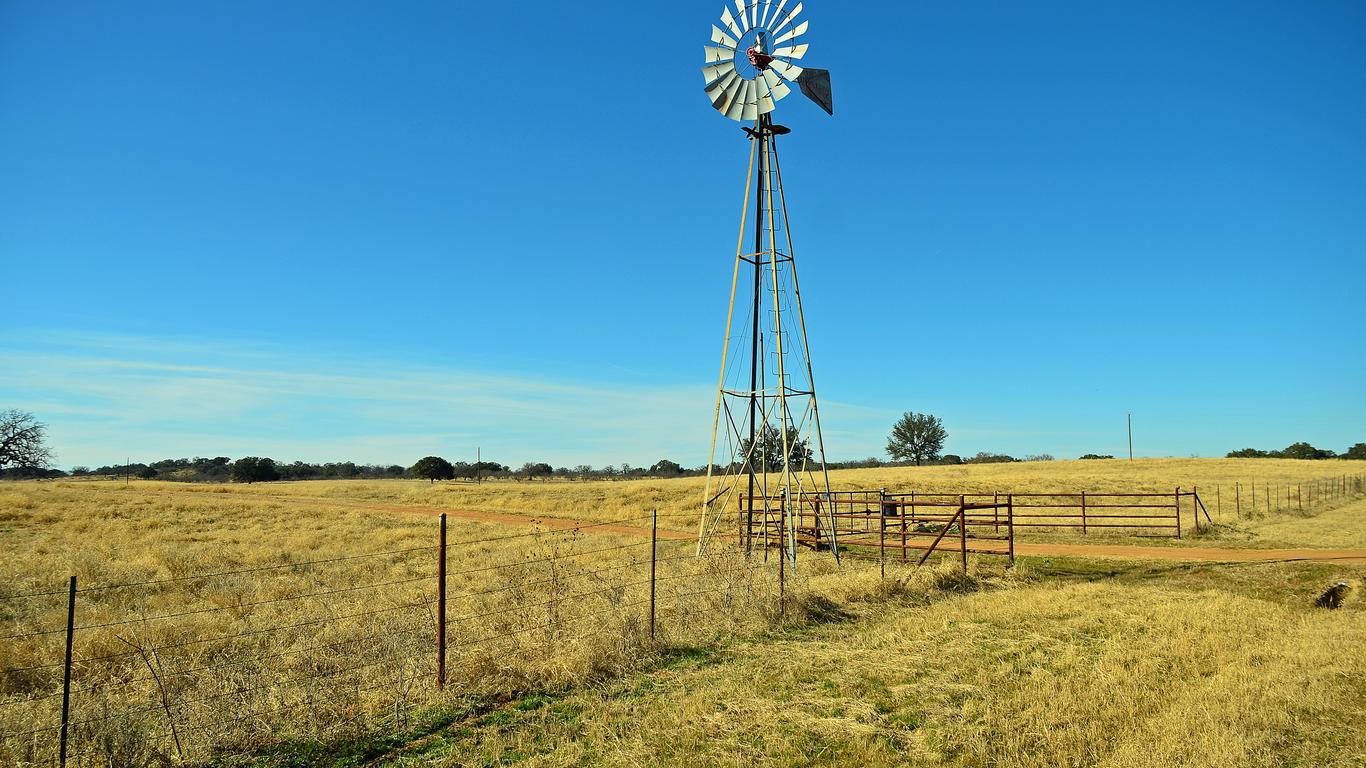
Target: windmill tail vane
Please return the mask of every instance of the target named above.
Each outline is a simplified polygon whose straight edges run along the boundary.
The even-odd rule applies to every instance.
[[[734,10],[727,4],[705,50],[704,88],[715,109],[729,119],[754,124],[745,128],[751,147],[713,425],[707,480],[699,525],[698,552],[703,554],[714,539],[737,537],[745,551],[780,549],[783,557],[794,562],[799,546],[828,551],[839,557],[820,417],[776,138],[791,132],[771,119],[777,103],[793,92],[794,86],[828,113],[833,114],[829,72],[797,65],[810,49],[802,40],[810,25],[800,18],[805,6],[785,0],[734,0]]]

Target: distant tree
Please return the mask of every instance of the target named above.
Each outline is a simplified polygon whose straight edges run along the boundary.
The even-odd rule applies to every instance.
[[[1115,459],[1113,455],[1086,454],[1080,457],[1079,460],[1110,460]]]
[[[1366,443],[1357,443],[1346,451],[1341,458],[1352,460],[1366,460]]]
[[[1289,446],[1279,453],[1282,457],[1291,459],[1314,460],[1323,460],[1337,457],[1334,452],[1326,450],[1318,449],[1305,442],[1299,442]]]
[[[158,470],[150,466],[143,469],[142,471],[138,473],[139,478],[147,480],[157,479],[158,475]]]
[[[46,468],[52,461],[53,457],[51,451],[46,443],[46,425],[37,421],[32,414],[15,410],[0,411],[0,469],[10,466],[34,469]]]
[[[965,463],[972,464],[1012,463],[1020,461],[1010,455],[985,452],[980,452],[972,457],[967,459]]]
[[[670,460],[662,459],[654,464],[650,469],[650,474],[656,476],[670,477],[682,474],[684,470],[680,464]]]
[[[894,425],[887,444],[887,453],[897,460],[914,460],[918,467],[925,461],[934,461],[938,459],[942,450],[947,434],[940,419],[932,415],[906,412]]]
[[[522,467],[519,473],[527,479],[531,479],[539,477],[548,477],[554,475],[554,469],[550,464],[527,462]]]
[[[961,456],[951,454],[942,456],[939,460],[939,463],[943,465],[962,465],[964,461]]]
[[[1044,454],[1027,455],[1023,460],[1026,462],[1051,462],[1056,460],[1053,455],[1044,453]]]
[[[91,474],[90,468],[86,466],[76,466],[71,469],[71,476],[85,476]]]
[[[251,484],[257,482],[272,482],[280,479],[280,474],[274,461],[269,458],[245,457],[231,463],[229,476],[233,482]]]
[[[747,438],[741,442],[740,450],[741,456],[750,456],[756,472],[780,472],[784,469],[782,432],[776,426],[766,423],[759,430],[754,440],[755,448],[751,456],[750,442]],[[795,428],[789,427],[787,431],[787,440],[790,464],[794,468],[800,468],[812,459],[813,453],[809,447],[808,441],[800,439],[800,435]]]
[[[1268,458],[1268,452],[1252,448],[1246,448],[1240,450],[1230,451],[1225,458]]]
[[[438,480],[452,480],[455,476],[455,468],[450,462],[441,457],[429,456],[420,460],[409,470],[411,475],[418,478],[428,479],[432,483]]]

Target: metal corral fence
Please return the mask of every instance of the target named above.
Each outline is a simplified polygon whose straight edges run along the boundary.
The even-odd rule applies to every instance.
[[[654,515],[554,530],[450,542],[444,514],[430,546],[313,560],[284,557],[279,564],[116,584],[82,584],[73,575],[64,588],[0,595],[0,766],[116,766],[208,761],[255,753],[289,738],[317,738],[385,720],[400,726],[409,713],[436,700],[442,688],[471,692],[493,677],[506,687],[552,679],[575,652],[589,665],[655,641],[681,638],[689,626],[714,626],[782,586],[760,572],[773,566],[758,559],[697,557],[694,535],[659,529]],[[498,561],[502,546],[515,548],[516,556]]]
[[[1012,557],[1016,529],[1061,530],[1087,535],[1093,532],[1126,534],[1137,537],[1182,538],[1185,531],[1203,532],[1223,512],[1223,487],[1203,495],[1198,487],[1177,487],[1169,492],[1074,491],[1039,493],[983,493],[891,492],[886,489],[832,492],[828,494],[762,495],[739,499],[739,536],[746,551],[780,546],[785,516],[791,514],[788,548],[829,549],[833,543],[859,557],[874,552],[883,560],[890,549],[893,558],[907,562],[912,551],[932,551],[942,544],[943,534],[949,531],[962,540],[956,548],[965,554],[1003,555]],[[1366,494],[1366,475],[1357,474],[1295,483],[1235,485],[1231,500],[1235,515],[1279,511],[1308,511],[1342,503]]]

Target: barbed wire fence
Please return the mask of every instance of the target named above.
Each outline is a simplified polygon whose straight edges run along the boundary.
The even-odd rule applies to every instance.
[[[319,740],[386,724],[402,727],[415,712],[452,694],[477,694],[558,685],[628,667],[634,657],[661,643],[718,634],[745,615],[767,611],[782,588],[764,571],[778,568],[766,558],[743,560],[731,553],[698,557],[693,536],[659,528],[660,515],[652,514],[554,530],[539,529],[502,536],[448,540],[445,514],[431,545],[313,560],[286,558],[279,564],[111,584],[83,585],[72,575],[66,588],[0,595],[0,764],[19,766],[105,766],[207,761],[252,754],[292,739]]]

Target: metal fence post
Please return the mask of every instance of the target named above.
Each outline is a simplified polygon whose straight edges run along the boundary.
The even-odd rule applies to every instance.
[[[71,575],[69,584],[68,614],[67,618],[63,692],[60,737],[60,749],[59,758],[60,766],[65,767],[67,762],[70,694],[73,657],[74,621],[77,587],[77,576]]]
[[[879,489],[879,518],[880,522],[879,537],[879,547],[880,577],[885,580],[885,573],[886,555],[885,551],[886,523],[887,510],[886,501],[886,489]]]
[[[968,572],[967,547],[966,534],[967,520],[965,496],[960,496],[959,518],[960,536],[960,541],[963,570],[965,577]]]
[[[438,565],[437,650],[437,689],[443,692],[446,680],[446,635],[447,613],[447,513],[441,513],[440,518]]]
[[[1087,515],[1086,492],[1082,491],[1080,496],[1081,500],[1081,512],[1083,535],[1087,535],[1088,530],[1087,521]]]
[[[1013,517],[1013,494],[1007,496],[1008,545],[1009,551],[1010,561],[1013,567],[1015,561],[1015,547]]]
[[[1176,537],[1181,540],[1182,536],[1181,515],[1180,502],[1180,488],[1179,485],[1176,489],[1174,496],[1174,506],[1176,521]]]
[[[1198,486],[1193,486],[1191,495],[1192,497],[1192,511],[1195,533],[1199,534],[1201,530],[1199,521],[1200,517],[1199,512]]]
[[[657,509],[652,512],[651,543],[650,582],[650,606],[649,629],[651,642],[655,641],[656,631],[656,575],[657,553],[657,522],[658,516]]]

